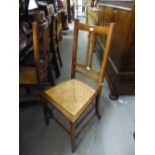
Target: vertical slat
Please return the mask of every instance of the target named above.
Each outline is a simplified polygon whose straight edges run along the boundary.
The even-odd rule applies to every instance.
[[[74,78],[75,77],[75,73],[76,61],[77,50],[77,46],[78,32],[78,26],[79,20],[77,19],[75,19],[74,24],[74,35],[73,44],[72,55],[72,59],[71,74],[71,78]]]
[[[39,45],[38,47],[39,43],[38,32],[38,26],[36,22],[33,22],[32,24],[33,38],[34,53],[34,61],[36,65],[38,64],[39,60]]]
[[[90,54],[90,58],[89,67],[92,67],[93,56],[95,44],[95,34],[96,33],[92,32],[92,45]]]
[[[101,70],[98,83],[98,93],[100,94],[102,86],[103,78],[105,74],[105,71],[108,58],[109,51],[111,39],[113,27],[114,25],[112,22],[109,27],[109,31],[107,37],[106,43],[105,46],[105,50],[103,51],[104,53],[104,57],[103,55],[102,61]]]
[[[89,56],[90,43],[91,37],[91,32],[88,32],[88,41],[86,53],[86,66],[88,66]]]
[[[41,83],[45,78],[47,74],[47,62],[48,64],[47,60],[49,47],[48,48],[49,43],[48,36],[49,32],[48,34],[48,22],[42,24],[44,25],[39,25],[35,22],[32,23],[33,36],[34,52],[34,59],[36,68],[36,72],[38,83],[41,84]],[[39,37],[39,32],[41,33],[41,37],[43,37],[42,43],[43,47],[43,60],[42,58],[40,62],[39,43],[40,45],[39,40],[42,40]],[[41,62],[43,63],[40,63]]]

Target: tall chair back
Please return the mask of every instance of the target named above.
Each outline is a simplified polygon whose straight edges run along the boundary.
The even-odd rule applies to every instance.
[[[106,66],[108,58],[109,51],[112,32],[114,24],[112,23],[108,26],[102,27],[104,26],[92,26],[85,24],[79,23],[79,20],[76,19],[74,25],[74,36],[72,54],[72,61],[71,74],[71,78],[75,78],[75,73],[78,73],[88,78],[97,82],[97,92],[99,93],[101,92],[102,84],[105,73]],[[103,50],[103,54],[101,66],[100,70],[98,70],[92,67],[93,65],[93,60],[95,44],[95,35],[105,35],[105,41],[103,44],[104,48]],[[85,31],[88,32],[88,40],[86,52],[85,64],[83,64],[77,63],[77,56],[78,38],[78,34],[79,30]]]
[[[36,23],[38,22],[33,22],[32,25],[33,37],[34,53],[34,60],[36,69],[36,73],[38,82],[39,83],[43,82],[47,76],[47,69],[49,61],[49,36],[48,27],[48,23],[46,20],[44,23],[40,24]],[[42,50],[43,52],[40,51]]]

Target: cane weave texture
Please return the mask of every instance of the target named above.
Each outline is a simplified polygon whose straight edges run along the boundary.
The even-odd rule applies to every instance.
[[[78,80],[73,79],[68,81],[67,81],[60,84],[47,90],[43,93],[43,96],[48,100],[62,113],[71,121],[74,122],[78,117],[85,109],[88,105],[94,99],[96,95],[96,91],[85,83]]]

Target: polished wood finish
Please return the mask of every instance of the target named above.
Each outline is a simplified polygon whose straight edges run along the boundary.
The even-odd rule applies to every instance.
[[[134,8],[128,8],[128,7],[104,4],[100,4],[98,10],[99,8],[98,19],[97,24],[105,26],[109,25],[109,23],[113,22],[115,23],[114,30],[111,42],[110,52],[108,60],[107,68],[106,73],[106,78],[111,92],[110,97],[112,99],[117,99],[119,95],[127,95],[134,94],[135,90],[135,35],[135,25],[134,20],[135,22],[134,14],[135,16]],[[103,46],[102,42],[105,38],[98,36],[96,36],[96,45],[95,52],[97,52],[100,60],[102,60],[102,51],[104,48],[104,44]]]
[[[108,26],[103,27],[99,26],[91,26],[87,24],[83,24],[78,22],[80,21],[76,19],[74,25],[74,34],[72,54],[71,80],[66,81],[59,84],[55,86],[45,90],[42,92],[42,96],[47,102],[51,104],[69,121],[70,125],[70,129],[69,133],[71,137],[71,144],[72,152],[75,152],[76,146],[76,139],[79,135],[86,127],[87,125],[96,114],[99,120],[101,116],[99,109],[99,98],[102,88],[103,79],[105,74],[106,65],[107,63],[110,45],[112,35],[113,25],[112,23]],[[106,42],[104,52],[104,54],[101,67],[99,71],[92,67],[93,51],[92,47],[94,47],[94,38],[95,34],[106,35]],[[89,45],[86,51],[87,55],[85,60],[87,61],[83,64],[77,63],[76,60],[78,40],[78,34],[79,30],[83,30],[88,32],[89,33],[88,42]],[[81,123],[92,110],[92,108],[87,114],[83,116],[82,120],[78,121],[84,112],[89,108],[94,100],[96,100],[95,104],[96,105],[91,107],[96,108],[95,112],[82,128],[81,129],[80,128],[78,133],[76,133],[75,129],[77,129]],[[96,81],[97,89],[94,89],[84,82],[75,79],[75,74],[77,73],[81,73],[81,75],[85,76],[95,81]],[[77,67],[82,68],[86,71],[85,72],[83,71],[79,71],[78,72]],[[57,123],[67,131],[58,120]],[[94,75],[96,75],[96,78],[93,78]]]
[[[115,96],[123,94],[134,94],[135,90],[135,66],[134,61],[135,59],[134,54],[135,56],[134,41],[135,43],[134,36],[134,31],[135,33],[134,26],[134,7],[133,10],[128,11],[128,10],[117,9],[113,9],[113,18],[110,19],[116,23],[116,25],[114,31],[111,45],[109,61],[107,69],[107,80],[109,84],[111,91],[111,96]]]

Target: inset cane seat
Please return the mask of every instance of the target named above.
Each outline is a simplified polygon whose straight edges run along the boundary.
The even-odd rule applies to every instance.
[[[74,79],[63,82],[54,87],[50,88],[43,93],[43,95],[48,101],[53,103],[56,108],[64,114],[66,118],[68,118],[71,122],[75,122],[76,120],[79,116],[92,101],[95,97],[96,95],[96,91],[85,83],[75,79]]]

